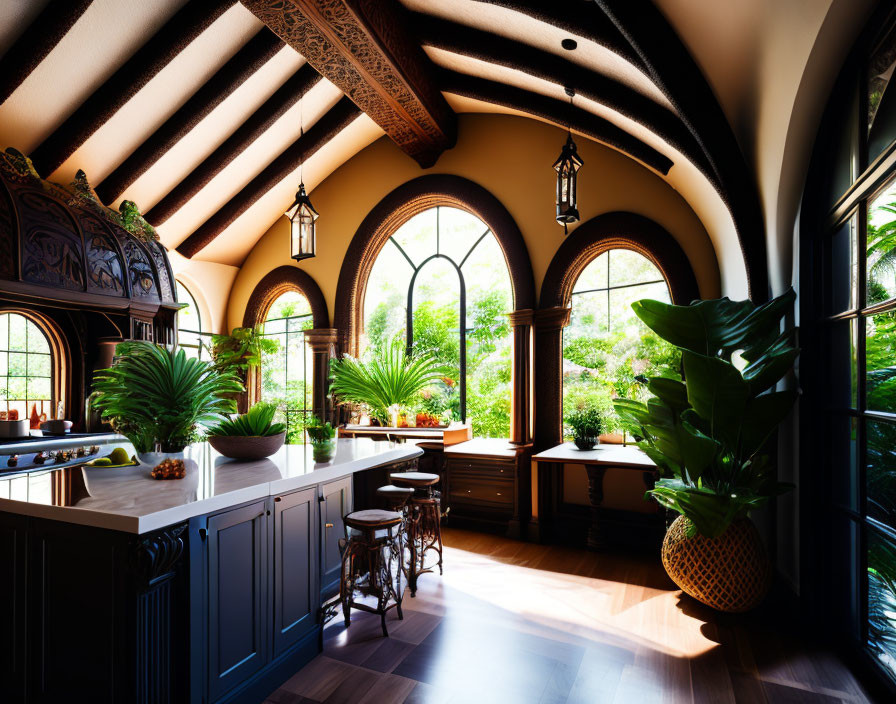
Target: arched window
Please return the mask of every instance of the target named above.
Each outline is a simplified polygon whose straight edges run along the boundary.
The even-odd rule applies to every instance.
[[[650,259],[632,250],[616,248],[602,252],[584,268],[575,283],[570,298],[571,309],[570,322],[563,332],[563,405],[564,419],[575,407],[592,406],[603,411],[610,431],[619,430],[612,408],[612,397],[640,398],[645,394],[638,377],[661,375],[664,370],[677,369],[680,364],[680,355],[677,350],[650,331],[635,315],[631,306],[634,301],[647,298],[671,303],[669,287],[662,273]]]
[[[411,423],[416,412],[427,412],[445,421],[470,419],[476,436],[508,437],[510,431],[511,399],[511,332],[506,314],[514,310],[510,277],[502,249],[489,227],[480,218],[458,207],[438,206],[422,211],[402,224],[383,245],[372,268],[365,289],[363,350],[374,355],[398,335],[412,350],[433,353],[446,367],[446,377],[421,397],[418,408],[411,408]]]
[[[2,411],[16,410],[21,418],[28,418],[36,405],[38,415],[45,414],[49,417],[54,417],[54,360],[49,339],[39,325],[29,318],[19,313],[0,313],[0,390],[3,401]]]
[[[293,444],[304,443],[304,426],[312,411],[313,356],[304,338],[304,331],[314,327],[310,304],[305,296],[296,291],[288,291],[275,298],[266,315],[262,330],[266,338],[279,342],[277,352],[265,355],[261,368],[261,400],[276,403],[279,408],[279,419],[287,424],[287,441]]]
[[[180,309],[177,314],[178,336],[178,345],[185,350],[186,354],[191,357],[208,360],[210,356],[209,349],[209,343],[210,333],[203,330],[201,315],[195,299],[187,287],[180,281],[176,279],[176,289],[178,302],[188,304],[185,308]]]

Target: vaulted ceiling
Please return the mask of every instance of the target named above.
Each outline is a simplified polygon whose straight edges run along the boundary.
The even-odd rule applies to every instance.
[[[40,175],[65,184],[82,168],[104,203],[114,207],[123,199],[136,201],[167,245],[185,256],[238,266],[264,232],[289,206],[300,174],[311,189],[363,147],[385,134],[425,168],[456,142],[457,112],[496,112],[518,114],[564,126],[626,154],[662,177],[693,203],[711,194],[723,205],[740,238],[754,290],[765,293],[765,253],[757,191],[727,120],[701,72],[660,11],[648,0],[242,0],[19,0],[0,4],[0,143],[30,155]],[[577,93],[571,106],[564,88],[569,84]]]

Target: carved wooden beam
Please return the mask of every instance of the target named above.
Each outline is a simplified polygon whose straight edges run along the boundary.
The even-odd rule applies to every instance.
[[[82,144],[179,53],[228,9],[235,4],[236,0],[192,0],[183,7],[47,138],[31,154],[32,162],[39,173],[46,177],[56,170]]]
[[[404,8],[395,0],[243,0],[243,4],[285,41],[299,52],[326,78],[332,82],[377,123],[396,144],[425,168],[433,164],[444,150],[452,147],[456,141],[456,117],[439,90],[431,64],[419,45],[409,33]]]
[[[144,215],[148,221],[157,225],[163,223],[182,207],[213,179],[217,174],[242,153],[302,98],[306,92],[319,82],[321,77],[307,62],[292,76],[217,148],[153,207]]]
[[[1,105],[41,62],[67,33],[84,12],[91,4],[93,0],[51,0],[24,32],[5,53],[0,61],[0,103]]]
[[[112,203],[134,182],[205,118],[223,101],[284,47],[282,41],[265,26],[251,39],[201,87],[168,119],[95,188],[97,194],[104,203]]]
[[[190,259],[210,243],[260,198],[294,171],[300,163],[306,160],[359,116],[360,111],[347,97],[343,98],[298,139],[276,158],[259,174],[177,247],[177,252]]]

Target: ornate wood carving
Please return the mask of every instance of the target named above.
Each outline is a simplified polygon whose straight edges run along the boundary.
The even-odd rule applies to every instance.
[[[22,279],[28,282],[74,291],[86,291],[83,244],[77,227],[64,206],[46,193],[40,190],[29,188],[17,192],[17,209],[21,216],[22,268]]]
[[[177,563],[183,554],[185,547],[184,541],[187,524],[182,524],[152,534],[140,540],[133,546],[129,556],[129,567],[138,584],[138,588],[147,589],[173,577]]]
[[[456,117],[432,77],[431,64],[419,45],[408,31],[404,10],[396,0],[243,0],[245,5],[287,43],[298,51],[325,77],[341,89],[357,105],[385,130],[398,146],[424,167],[431,166],[445,149],[451,148],[456,140]]]
[[[123,257],[113,236],[100,218],[90,212],[81,212],[80,221],[85,240],[87,259],[88,291],[123,296],[128,293],[125,281]]]
[[[154,275],[154,268],[148,255],[134,238],[126,238],[124,242],[124,250],[128,265],[128,278],[132,297],[138,298],[159,299],[159,294]]]
[[[17,274],[18,250],[18,224],[9,193],[5,186],[0,182],[0,277],[7,279],[15,279]]]

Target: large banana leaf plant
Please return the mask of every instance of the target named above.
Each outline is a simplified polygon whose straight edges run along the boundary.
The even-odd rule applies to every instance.
[[[690,519],[689,532],[717,538],[731,523],[790,487],[776,481],[774,468],[765,449],[768,439],[791,410],[797,395],[796,389],[774,390],[780,380],[791,370],[798,355],[794,329],[780,330],[782,317],[791,309],[796,296],[792,290],[758,308],[751,301],[732,301],[726,298],[700,301],[683,307],[647,299],[633,303],[635,314],[660,337],[681,349],[684,379],[655,377],[648,380],[648,390],[654,395],[645,403],[621,399],[613,402],[622,421],[644,438],[639,444],[659,468],[662,476],[651,493],[660,503]]]
[[[408,354],[404,342],[399,338],[395,338],[381,351],[366,360],[362,360],[346,355],[341,359],[331,361],[330,376],[330,390],[340,403],[357,403],[366,406],[372,415],[382,421],[396,414],[399,407],[408,405],[415,400],[423,390],[443,377],[445,372],[440,362],[427,353]]]
[[[222,414],[233,409],[233,401],[222,398],[222,394],[239,392],[244,389],[233,372],[217,373],[209,363],[187,357],[183,350],[175,350],[149,342],[134,341],[119,344],[116,349],[116,359],[112,367],[94,372],[94,405],[115,430],[126,436],[139,452],[151,452],[158,441],[165,452],[178,451],[197,438],[200,429],[222,420]]]

